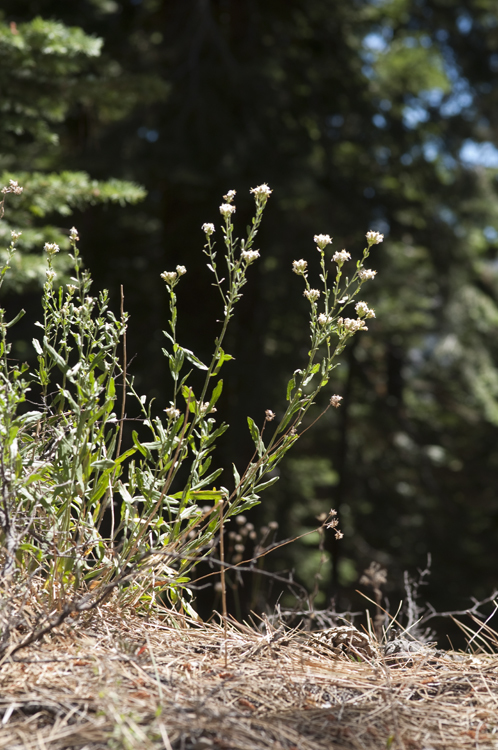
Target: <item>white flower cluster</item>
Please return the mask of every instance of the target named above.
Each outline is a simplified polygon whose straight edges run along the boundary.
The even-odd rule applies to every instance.
[[[319,234],[314,236],[314,240],[317,245],[319,250],[321,251],[328,245],[332,243],[332,238],[327,234]]]
[[[46,251],[49,256],[52,256],[59,252],[60,248],[59,247],[56,243],[45,243],[44,247],[45,253]]]
[[[177,277],[177,273],[173,271],[167,272],[169,271],[166,271],[160,274],[161,278],[169,285],[172,285],[174,281],[175,281]]]
[[[207,413],[214,413],[218,410],[213,406],[208,412],[209,405],[209,402],[205,402],[203,403],[199,401],[198,400],[197,405],[198,409],[201,416],[205,416]]]
[[[235,206],[228,203],[221,204],[219,209],[221,214],[224,218],[227,218],[236,211],[236,207]]]
[[[375,270],[361,268],[358,272],[358,278],[363,281],[373,279],[377,273]]]
[[[298,275],[305,275],[307,269],[307,265],[308,265],[307,261],[303,259],[299,259],[301,260],[294,260],[292,266],[293,264],[293,272],[297,274]]]
[[[365,325],[365,321],[361,319],[339,318],[338,323],[339,327],[343,328],[344,331],[348,333],[354,333],[361,330],[368,330],[367,326]]]
[[[70,240],[74,242],[79,241],[79,239],[78,230],[73,226],[70,230],[69,234]]]
[[[22,235],[22,232],[13,230],[11,232],[11,237],[13,242],[16,242],[18,238]]]
[[[382,243],[384,238],[384,235],[376,231],[370,231],[366,233],[366,238],[369,246]]]
[[[328,324],[332,322],[332,318],[323,313],[318,314],[318,323],[323,326]]]
[[[253,262],[258,258],[260,257],[260,255],[259,251],[255,250],[242,250],[241,253],[241,259],[244,260],[247,265],[251,264]]]
[[[312,302],[315,302],[320,296],[320,291],[316,289],[306,289],[303,294],[304,296]]]
[[[266,183],[264,183],[250,190],[250,193],[254,195],[257,202],[266,202],[270,196],[273,191],[269,187]]]
[[[368,307],[367,303],[363,301],[360,301],[356,304],[355,309],[359,317],[364,318],[374,318],[375,314],[374,310]]]
[[[186,274],[187,270],[184,265],[177,265],[176,271],[166,271],[160,274],[161,278],[170,286],[174,284],[178,277],[180,277],[185,274]]]
[[[351,260],[351,256],[350,253],[345,250],[340,250],[342,251],[338,251],[333,255],[332,260],[338,264],[340,266],[342,266],[346,261]]]
[[[334,408],[338,408],[340,405],[340,403],[343,399],[343,397],[339,395],[335,394],[330,398],[330,405],[334,407]],[[337,515],[336,511],[331,511],[332,516],[333,515]]]
[[[227,203],[231,203],[235,197],[236,193],[236,191],[234,190],[229,190],[226,195],[223,196],[223,198]]]
[[[10,193],[19,194],[17,195],[22,194],[23,190],[23,187],[19,186],[17,181],[13,180],[9,180],[9,186],[1,188],[1,193],[5,194]]]
[[[172,406],[164,410],[169,420],[176,420],[178,419],[180,415],[180,411],[174,407]]]
[[[208,236],[212,235],[215,231],[215,227],[213,223],[204,223],[202,226],[202,231]]]

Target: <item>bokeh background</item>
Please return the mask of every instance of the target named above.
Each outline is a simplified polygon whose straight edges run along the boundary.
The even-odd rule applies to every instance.
[[[60,239],[74,223],[80,232],[82,254],[95,279],[95,289],[109,288],[117,311],[121,284],[131,317],[127,348],[137,390],[155,399],[158,411],[168,405],[170,381],[162,349],[167,321],[167,297],[159,273],[182,262],[189,270],[179,289],[179,342],[207,358],[221,312],[202,255],[202,222],[220,223],[218,207],[227,189],[237,189],[237,222],[242,232],[254,208],[248,189],[266,181],[273,190],[259,237],[260,261],[253,266],[226,350],[236,358],[225,375],[225,402],[219,414],[232,425],[216,452],[229,486],[232,462],[244,467],[252,454],[246,415],[262,424],[265,409],[282,410],[287,380],[307,352],[307,302],[290,265],[295,258],[307,258],[313,275],[319,271],[313,234],[331,233],[335,250],[345,248],[358,258],[369,228],[386,235],[369,262],[379,275],[364,288],[377,317],[346,352],[331,389],[345,397],[341,409],[330,411],[300,440],[274,485],[247,519],[258,533],[271,522],[272,540],[293,537],[316,528],[318,514],[337,508],[345,536],[340,542],[312,534],[265,557],[266,570],[289,571],[314,595],[314,606],[358,607],[359,577],[373,560],[388,570],[386,593],[394,607],[403,595],[403,572],[416,576],[432,555],[431,576],[423,594],[438,610],[465,608],[471,596],[484,599],[497,588],[498,506],[498,145],[498,13],[495,0],[67,0],[2,0],[0,16],[0,172],[25,184],[22,201],[12,199],[0,232],[5,246],[10,225],[24,229],[22,249],[4,304],[29,311],[16,330],[15,356],[31,358],[32,324],[39,314],[40,257],[43,241]],[[253,576],[241,582],[230,604],[236,616],[275,603],[280,585]],[[205,612],[216,605],[216,592],[211,587],[198,593]]]

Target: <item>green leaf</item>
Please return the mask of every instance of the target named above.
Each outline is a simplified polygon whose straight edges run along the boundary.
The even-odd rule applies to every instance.
[[[189,361],[196,367],[201,370],[207,371],[208,367],[199,359],[195,356],[193,352],[183,347],[182,351],[187,359]]]
[[[54,348],[49,344],[47,339],[44,336],[43,343],[45,349],[63,372],[65,372],[67,368],[67,364],[64,360]]]
[[[209,403],[209,407],[207,412],[208,414],[212,407],[216,404],[220,397],[223,389],[223,381],[224,380],[220,379],[213,390]]]
[[[294,389],[296,384],[295,381],[296,376],[295,373],[289,381],[287,386],[286,397],[286,401],[290,401],[291,396],[292,392]]]
[[[8,323],[7,322],[4,327],[9,328],[16,324],[25,314],[25,310],[23,309],[19,311],[19,312],[15,317],[15,318]]]
[[[265,482],[254,487],[254,492],[261,492],[263,491],[274,484],[278,481],[280,477],[278,476],[274,476],[276,477],[273,477],[269,480]]]

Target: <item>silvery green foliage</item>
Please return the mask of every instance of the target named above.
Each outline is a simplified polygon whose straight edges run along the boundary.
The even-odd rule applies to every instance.
[[[331,260],[336,264],[334,280],[330,286],[326,248],[332,241],[328,234],[314,237],[320,256],[322,290],[310,289],[306,260],[294,261],[292,270],[303,278],[310,305],[310,348],[306,364],[295,372],[287,388],[287,406],[280,418],[268,408],[261,428],[248,416],[248,426],[256,450],[243,472],[234,467],[234,488],[214,487],[223,470],[210,467],[217,440],[229,427],[216,421],[216,405],[224,390],[220,371],[232,358],[223,348],[226,333],[247,279],[248,269],[261,255],[253,246],[271,190],[263,184],[251,191],[255,200],[255,215],[244,239],[234,237],[235,191],[229,191],[220,207],[224,250],[220,268],[215,247],[215,225],[204,223],[205,254],[223,305],[223,318],[209,364],[202,363],[194,353],[177,342],[177,290],[188,270],[182,265],[161,274],[169,294],[170,316],[165,352],[172,380],[171,402],[162,415],[153,413],[153,403],[138,394],[126,373],[126,359],[120,351],[128,320],[123,312],[119,319],[109,310],[107,291],[92,296],[90,274],[83,270],[78,248],[79,234],[74,227],[67,233],[71,251],[66,259],[73,272],[70,284],[58,286],[56,264],[61,249],[56,242],[45,242],[45,280],[42,297],[43,320],[38,323],[39,336],[32,340],[38,361],[35,369],[17,365],[10,357],[9,328],[18,320],[6,321],[4,311],[0,309],[0,476],[2,487],[0,510],[3,550],[1,562],[4,579],[31,574],[43,577],[55,598],[120,582],[121,595],[134,602],[151,603],[161,593],[190,612],[188,585],[192,568],[213,551],[222,523],[259,503],[261,493],[276,481],[275,468],[298,439],[303,421],[321,389],[328,383],[336,359],[354,334],[366,329],[365,320],[375,315],[365,302],[354,302],[363,283],[375,274],[363,268],[371,247],[382,239],[367,235],[367,245],[350,281],[342,276],[349,253],[335,254]],[[138,404],[142,417],[140,430],[133,431],[131,444],[122,450],[127,395]],[[6,263],[0,271],[1,284],[16,252],[19,232],[13,232]],[[354,303],[357,318],[344,318],[344,310]],[[326,408],[338,407],[342,398],[335,393]],[[336,518],[328,526],[337,528]]]

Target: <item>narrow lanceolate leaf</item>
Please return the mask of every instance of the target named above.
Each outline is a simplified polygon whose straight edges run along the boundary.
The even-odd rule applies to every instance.
[[[251,436],[253,441],[255,445],[258,456],[262,455],[265,449],[263,441],[261,439],[259,430],[252,418],[247,417],[248,424]]]

